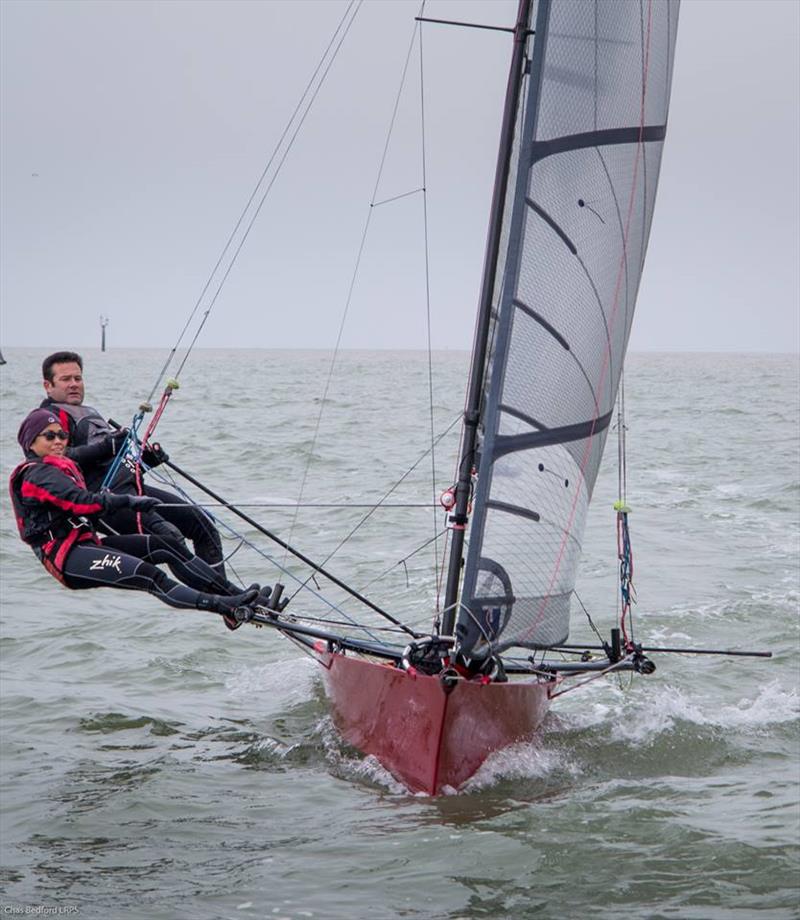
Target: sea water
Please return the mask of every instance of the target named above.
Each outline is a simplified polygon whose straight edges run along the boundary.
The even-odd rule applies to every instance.
[[[537,739],[492,757],[462,792],[434,798],[410,795],[375,762],[344,746],[332,727],[315,662],[281,636],[248,626],[229,634],[213,615],[171,610],[147,595],[117,591],[68,592],[53,580],[18,540],[7,498],[2,502],[2,754],[0,780],[3,915],[56,914],[88,918],[525,918],[530,917],[727,918],[800,917],[800,748],[798,738],[798,601],[800,521],[797,357],[777,355],[631,355],[626,378],[628,481],[636,585],[635,636],[647,645],[773,650],[773,659],[654,655],[654,676],[596,681],[557,700]],[[456,420],[463,403],[466,354],[434,354],[431,392],[426,354],[345,351],[332,369],[328,352],[196,350],[156,432],[173,461],[311,557],[329,568],[409,622],[428,624],[436,602],[442,514],[431,511],[432,495],[452,482],[458,426],[428,455],[429,440]],[[617,600],[614,501],[617,496],[616,434],[612,431],[589,518],[578,595],[604,633],[613,625]],[[87,403],[128,424],[158,378],[165,351],[86,352]],[[245,582],[283,580],[291,594],[307,573],[287,554],[238,518],[219,513],[230,570]],[[6,349],[2,370],[1,464],[7,475],[18,460],[17,421],[40,400],[40,350]],[[359,616],[358,606],[320,582],[294,596],[290,610],[323,617]],[[571,639],[592,642],[592,633],[576,603]]]

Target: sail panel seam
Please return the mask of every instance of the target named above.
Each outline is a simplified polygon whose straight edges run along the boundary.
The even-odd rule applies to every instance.
[[[614,204],[617,217],[621,243],[625,256],[624,260],[625,280],[625,328],[628,329],[630,325],[629,284],[629,268],[627,254],[625,251],[626,243],[624,228],[619,200],[618,196],[605,159],[602,152],[599,148],[595,148],[607,179]]]
[[[611,368],[611,374],[609,375],[610,385],[613,380],[613,352],[611,339],[611,335],[606,315],[599,292],[591,275],[587,267],[580,256],[576,252],[576,259],[581,266],[591,287],[598,305],[603,321],[605,332],[608,356],[608,360]],[[613,405],[613,391],[609,402]]]
[[[577,256],[577,248],[569,237],[555,220],[539,205],[529,197],[526,197],[526,204],[551,227],[565,244],[572,254]]]
[[[567,341],[550,323],[534,310],[517,298],[513,298],[512,305],[528,315],[549,332],[570,355],[585,381],[589,389],[595,407],[595,411],[599,414],[600,410],[600,406],[594,386],[582,363],[575,354]]]
[[[609,360],[612,360],[610,334],[607,320],[599,293],[590,273],[583,260],[578,253],[576,245],[555,220],[544,209],[528,196],[526,202],[532,210],[544,220],[554,231],[565,244],[578,261],[587,278],[599,307],[605,329],[607,346],[609,353]],[[539,318],[537,314],[531,312],[532,317],[545,326],[544,321]],[[589,384],[597,405],[598,402],[591,383]],[[546,326],[550,332],[551,327]],[[613,378],[613,365],[611,374]],[[570,350],[568,345],[564,346]]]
[[[569,344],[563,335],[556,330],[548,321],[537,312],[523,302],[515,297],[512,302],[514,307],[520,310],[529,316],[540,325],[561,345],[563,349],[569,352],[571,349]]]

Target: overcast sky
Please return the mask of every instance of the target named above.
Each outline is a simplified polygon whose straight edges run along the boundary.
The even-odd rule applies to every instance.
[[[345,0],[202,0],[21,0],[2,0],[2,201],[0,346],[81,347],[99,342],[99,314],[108,315],[111,346],[173,346],[328,41],[347,6]],[[635,349],[796,351],[800,343],[798,237],[800,3],[795,0],[684,0],[681,10],[669,127],[653,228],[632,340]],[[370,0],[363,5],[210,316],[199,345],[331,348],[336,340],[418,3]],[[434,347],[467,349],[471,341],[510,41],[505,33],[427,25],[423,31],[431,303]],[[422,198],[418,193],[375,209],[342,342],[343,347],[425,347]],[[412,192],[422,185],[419,139],[419,60],[415,52],[377,200]],[[426,16],[508,25],[513,23],[516,0],[428,0]]]

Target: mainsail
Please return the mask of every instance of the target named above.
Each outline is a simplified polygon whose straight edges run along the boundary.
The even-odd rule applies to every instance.
[[[586,516],[616,398],[650,229],[667,120],[679,0],[537,0],[531,10],[531,59],[523,75],[486,356],[476,455],[478,476],[457,628],[461,651],[467,655],[514,645],[530,647],[555,645],[566,640]]]

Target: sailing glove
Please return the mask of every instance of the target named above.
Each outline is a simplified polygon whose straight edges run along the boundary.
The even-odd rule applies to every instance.
[[[155,498],[147,496],[131,495],[123,496],[128,499],[128,507],[137,512],[146,512],[151,511],[161,504],[159,500]]]
[[[159,443],[154,443],[142,449],[142,460],[148,467],[152,468],[168,461],[170,456],[163,449]]]
[[[103,500],[106,510],[110,511],[127,510],[133,510],[137,512],[144,512],[151,511],[161,503],[158,499],[147,496],[134,495],[105,492],[103,495]]]

